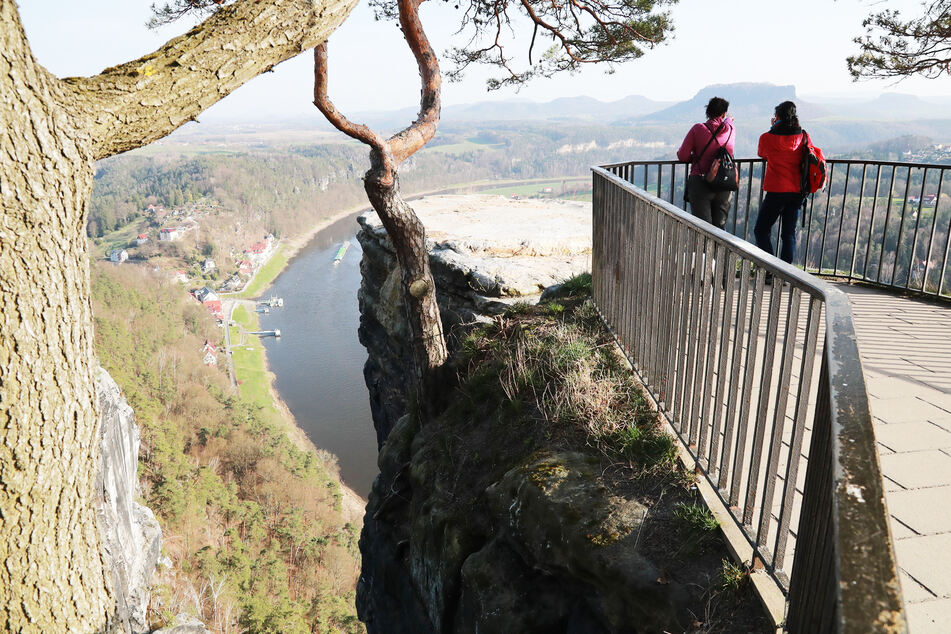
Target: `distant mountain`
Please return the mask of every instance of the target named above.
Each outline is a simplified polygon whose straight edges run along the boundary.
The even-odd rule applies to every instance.
[[[631,119],[629,123],[648,124],[688,124],[702,120],[705,114],[705,108],[711,97],[718,96],[730,101],[729,113],[740,123],[750,123],[759,128],[767,127],[777,104],[789,100],[796,102],[801,120],[807,120],[828,116],[829,112],[827,107],[802,101],[797,97],[795,87],[791,85],[781,86],[765,83],[713,84],[702,89],[692,98],[659,111]]]
[[[447,123],[505,121],[532,121],[555,120],[608,123],[622,119],[641,116],[669,107],[673,102],[658,101],[635,95],[611,102],[603,102],[588,96],[559,98],[548,102],[540,103],[524,100],[513,100],[486,102],[445,107],[442,111],[442,122]],[[396,111],[358,113],[355,119],[368,121],[372,124],[387,127],[405,125],[415,119],[417,113],[413,107]]]
[[[862,119],[882,121],[897,120],[932,119],[946,119],[951,118],[951,110],[948,103],[936,103],[913,95],[898,93],[885,93],[872,101],[844,106],[837,107],[835,117],[840,118]]]

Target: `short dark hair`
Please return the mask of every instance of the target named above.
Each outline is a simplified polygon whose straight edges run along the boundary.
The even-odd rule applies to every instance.
[[[728,101],[719,97],[712,97],[706,107],[706,115],[708,119],[714,119],[723,116],[728,111],[729,105]]]
[[[795,103],[791,101],[784,101],[775,107],[774,113],[779,122],[785,125],[794,126],[799,126],[799,122],[797,114],[797,109]]]

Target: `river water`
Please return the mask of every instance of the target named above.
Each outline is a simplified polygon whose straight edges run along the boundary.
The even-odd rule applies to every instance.
[[[378,470],[376,441],[362,369],[367,357],[366,351],[358,341],[359,316],[357,294],[361,279],[359,265],[362,252],[354,236],[358,228],[355,215],[339,221],[322,230],[290,262],[265,295],[282,297],[285,305],[260,316],[262,329],[281,329],[281,338],[263,338],[271,371],[276,375],[275,387],[302,428],[316,446],[338,456],[342,480],[363,497],[367,496]],[[342,261],[334,266],[333,260],[339,246],[345,240],[352,242]]]

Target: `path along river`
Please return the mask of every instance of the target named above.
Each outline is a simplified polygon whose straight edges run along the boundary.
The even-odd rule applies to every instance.
[[[285,305],[260,316],[262,330],[280,329],[282,338],[263,338],[270,369],[276,377],[275,387],[305,432],[316,446],[338,456],[342,480],[365,499],[378,470],[376,441],[362,369],[368,355],[358,340],[359,315],[357,293],[361,281],[359,264],[362,252],[355,236],[358,226],[354,214],[319,231],[309,244],[298,252],[264,295],[282,297]],[[339,245],[346,240],[352,242],[342,261],[335,265],[333,261]]]

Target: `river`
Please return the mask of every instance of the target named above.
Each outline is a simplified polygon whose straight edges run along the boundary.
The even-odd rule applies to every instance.
[[[355,236],[358,226],[354,214],[323,229],[295,255],[264,296],[275,295],[284,299],[284,305],[260,316],[262,329],[281,329],[281,339],[263,338],[270,369],[276,377],[275,387],[301,427],[316,446],[338,456],[342,480],[365,499],[378,470],[376,441],[362,369],[367,357],[366,351],[358,341],[359,314],[357,296],[361,278],[359,266],[362,252]],[[333,260],[338,247],[345,240],[352,242],[342,261],[335,265]]]

